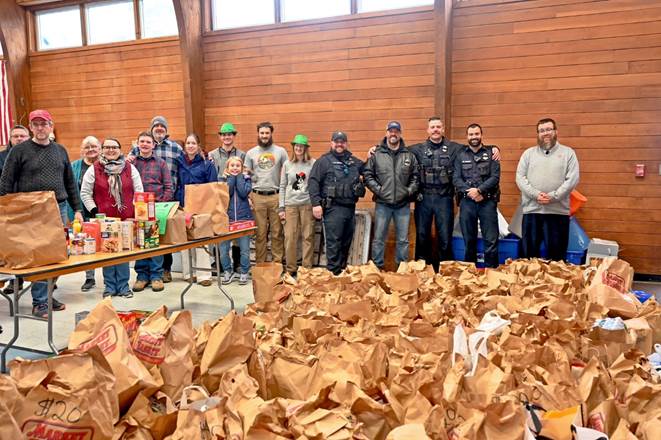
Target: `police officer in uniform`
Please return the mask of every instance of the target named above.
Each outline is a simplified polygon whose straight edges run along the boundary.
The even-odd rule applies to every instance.
[[[482,144],[482,128],[474,122],[467,127],[468,146],[463,147],[455,159],[453,179],[460,207],[460,223],[465,245],[465,261],[477,263],[478,218],[485,246],[484,254],[485,266],[493,268],[498,267],[498,228],[497,205],[499,198],[500,163],[492,158],[492,152],[493,146],[486,146]]]
[[[429,118],[427,132],[429,137],[425,142],[412,146],[411,150],[416,157],[420,168],[419,179],[419,193],[415,206],[414,219],[416,227],[416,236],[415,259],[423,259],[437,270],[439,261],[453,260],[451,244],[454,219],[454,189],[452,181],[453,163],[457,154],[463,146],[444,137],[444,126],[440,117],[434,116]],[[436,226],[438,255],[432,255],[431,229],[433,220]]]
[[[359,198],[365,195],[365,188],[361,179],[364,163],[349,152],[346,132],[337,131],[332,134],[331,141],[331,150],[316,161],[311,170],[308,182],[308,188],[315,218],[322,219],[325,233],[327,265],[328,270],[337,275],[346,267],[350,248],[355,228],[355,207]]]

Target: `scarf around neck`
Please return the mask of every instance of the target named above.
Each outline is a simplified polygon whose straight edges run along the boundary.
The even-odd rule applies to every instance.
[[[126,165],[125,158],[122,154],[118,159],[112,160],[108,160],[102,154],[99,160],[104,169],[105,174],[108,176],[109,190],[109,194],[115,201],[112,206],[116,206],[120,212],[126,207],[122,198],[122,184],[120,176]]]

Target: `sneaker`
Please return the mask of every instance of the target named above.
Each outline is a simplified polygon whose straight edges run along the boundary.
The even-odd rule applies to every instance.
[[[118,293],[116,296],[119,297],[127,298],[131,298],[133,297],[133,293],[130,289],[127,291]]]
[[[3,289],[3,293],[9,295],[13,294],[14,292],[14,280],[9,280],[7,286]],[[21,278],[19,281],[19,290],[23,289],[24,282]]]
[[[233,272],[225,271],[223,274],[221,281],[222,284],[228,284],[232,282],[235,276]]]
[[[248,278],[247,273],[244,273],[240,274],[238,285],[244,285],[248,283]]]
[[[143,280],[136,280],[133,286],[132,290],[135,292],[143,291],[146,286],[147,286],[148,282],[149,281]]]
[[[164,271],[162,281],[164,283],[168,283],[172,282],[172,276],[170,271]]]
[[[202,286],[207,287],[211,286],[213,284],[212,280],[208,279],[204,280],[200,280],[198,284]]]
[[[65,304],[60,302],[54,298],[53,297],[52,302],[53,311],[61,311],[65,310],[66,306]]]
[[[86,292],[90,290],[95,287],[95,280],[93,279],[87,279],[81,287],[81,291]]]
[[[157,292],[163,291],[164,289],[164,285],[163,280],[159,279],[155,279],[157,280],[152,280],[151,283],[152,291]]]
[[[33,306],[32,313],[33,316],[38,318],[47,319],[48,317],[48,305],[44,303],[42,303]]]

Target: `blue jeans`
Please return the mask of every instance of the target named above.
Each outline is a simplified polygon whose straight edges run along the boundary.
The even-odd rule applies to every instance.
[[[410,216],[410,208],[408,204],[399,208],[395,208],[389,207],[383,204],[377,203],[375,210],[375,228],[372,246],[372,259],[377,267],[383,268],[384,264],[384,260],[385,240],[387,235],[390,222],[394,219],[396,235],[396,265],[403,261],[408,261],[409,253],[409,243],[408,236]]]
[[[32,302],[33,306],[47,303],[48,297],[48,286],[47,282],[40,281],[38,282],[33,282],[31,286]],[[62,223],[63,224],[62,229],[68,223],[68,203],[66,202],[58,203],[58,207],[60,212]],[[64,233],[64,228],[61,232]]]
[[[130,274],[129,263],[123,263],[116,265],[102,268],[104,280],[104,291],[112,295],[128,292],[129,290],[129,285],[128,283]]]
[[[134,268],[137,274],[137,280],[142,281],[147,281],[162,280],[163,276],[163,256],[156,256],[158,257],[153,257],[136,261]]]
[[[244,236],[234,240],[238,243],[240,250],[240,273],[244,274],[249,272],[250,266],[250,236]],[[224,241],[220,243],[220,261],[223,272],[233,272],[233,265],[230,256],[231,245],[232,241]]]

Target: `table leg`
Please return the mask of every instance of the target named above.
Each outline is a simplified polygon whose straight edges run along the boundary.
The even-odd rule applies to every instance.
[[[235,310],[235,306],[233,298],[226,291],[222,286],[221,276],[220,257],[220,242],[215,247],[215,257],[217,277],[217,285],[222,294],[229,300],[230,304],[231,310]]]
[[[0,295],[4,297],[8,302],[9,306],[9,315],[10,317],[14,316],[14,312],[12,299],[11,298],[8,294],[4,293],[4,291],[0,290]],[[15,280],[9,281],[13,283],[14,283],[14,288],[16,288],[17,284]]]
[[[20,317],[18,311],[18,302],[20,297],[19,292],[19,282],[17,277],[14,281],[13,302],[13,307],[16,311],[16,313],[13,313],[14,327],[14,331],[13,336],[3,349],[1,354],[0,365],[2,373],[7,373],[6,358],[7,353],[9,349],[13,347],[15,342],[19,336],[19,321]]]
[[[180,296],[181,309],[183,310],[185,308],[184,301],[184,297],[188,291],[189,291],[193,284],[193,278],[194,270],[192,258],[192,253],[195,248],[188,249],[189,271],[189,282],[182,292]]]
[[[47,324],[48,330],[48,343],[53,353],[53,354],[57,355],[59,352],[53,341],[53,316],[52,318],[53,310],[53,300],[54,282],[54,278],[48,278],[48,320]]]

